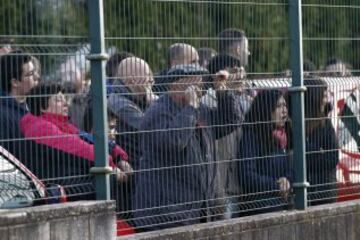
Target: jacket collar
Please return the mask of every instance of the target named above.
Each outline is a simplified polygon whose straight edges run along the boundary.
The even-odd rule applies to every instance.
[[[145,100],[139,100],[139,99],[134,97],[134,95],[130,90],[123,82],[120,78],[115,81],[117,85],[113,86],[112,85],[113,93],[118,94],[127,99],[135,103],[140,109],[144,110],[147,108],[147,104]]]
[[[70,117],[61,115],[49,113],[45,113],[40,116],[40,117],[45,120],[54,124],[55,125],[63,132],[71,134],[77,134],[79,133],[79,129],[75,126],[70,123],[69,120],[69,118]]]
[[[16,111],[24,115],[29,112],[26,102],[22,103],[20,103],[12,96],[0,90],[0,98],[1,104],[7,107],[8,108],[10,108],[14,111]]]

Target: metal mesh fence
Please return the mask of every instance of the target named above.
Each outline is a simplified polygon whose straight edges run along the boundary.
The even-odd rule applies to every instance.
[[[340,200],[353,199],[358,197],[356,184],[359,180],[355,170],[357,165],[359,148],[358,138],[360,129],[358,120],[359,110],[359,105],[356,101],[359,84],[358,73],[358,52],[359,42],[357,37],[358,27],[356,23],[359,8],[358,3],[330,0],[328,1],[303,1],[303,13],[308,19],[303,18],[304,42],[304,57],[307,63],[303,69],[309,73],[305,78],[305,85],[309,85],[308,91],[305,95],[306,141],[307,174],[310,185],[308,197],[310,205],[333,202]],[[311,80],[313,73],[323,77],[323,81],[317,80]],[[315,21],[317,28],[312,27]],[[352,107],[349,111],[349,103]],[[340,24],[332,24],[336,22]]]
[[[67,200],[88,199],[94,198],[95,192],[92,178],[88,172],[92,164],[87,158],[89,150],[76,145],[77,131],[69,131],[66,121],[53,122],[49,119],[57,113],[64,114],[63,110],[71,114],[71,122],[76,123],[75,118],[81,103],[77,100],[87,97],[89,73],[89,64],[84,60],[89,51],[87,27],[87,12],[84,1],[42,1],[2,1],[0,32],[1,46],[1,137],[2,155],[1,170],[2,194],[6,194],[6,199],[2,199],[1,207],[18,207],[44,203],[63,202]],[[58,84],[63,87],[56,92],[48,91],[40,85]],[[62,100],[66,101],[66,107],[59,105]],[[60,92],[64,95],[61,100],[57,96]],[[32,194],[24,194],[20,191],[27,190]],[[51,101],[53,110],[47,111]],[[53,120],[59,120],[56,116]]]
[[[282,185],[286,188],[287,181],[282,164],[275,163],[278,158],[288,166],[290,175],[291,163],[286,163],[287,153],[262,152],[251,143],[242,142],[243,128],[247,129],[248,135],[258,123],[263,127],[255,138],[255,143],[263,133],[269,134],[273,121],[268,114],[260,124],[255,118],[262,109],[254,109],[253,123],[244,123],[245,116],[256,93],[267,87],[287,88],[286,80],[270,80],[274,77],[284,76],[289,68],[289,43],[286,1],[125,1],[121,2],[105,2],[105,24],[107,45],[127,52],[147,61],[134,59],[121,63],[113,79],[113,92],[108,98],[108,108],[118,116],[118,142],[127,152],[134,171],[126,183],[120,183],[122,196],[118,196],[119,216],[125,218],[139,231],[143,231],[203,222],[289,208],[290,192],[281,194],[276,181],[266,182],[276,176],[284,176]],[[231,75],[227,90],[218,92],[215,82],[219,81],[216,75],[220,70],[227,70]],[[200,105],[194,111],[191,95],[191,85],[198,89]],[[277,101],[272,94],[264,98],[262,104],[268,105],[268,101]],[[203,75],[201,87],[193,75]],[[240,148],[249,148],[247,155],[239,154]],[[153,94],[145,88],[152,84]],[[151,104],[157,94],[159,99]],[[144,89],[136,89],[141,83]],[[205,70],[193,64],[200,64]],[[249,175],[241,175],[250,170]],[[145,8],[148,14],[143,14]]]
[[[95,188],[93,173],[105,169],[94,168],[95,154],[95,143],[101,139],[108,150],[99,160],[109,159],[110,173],[109,177],[111,198],[117,201],[118,235],[220,220],[294,208],[293,185],[295,181],[294,152],[294,139],[304,137],[309,206],[359,198],[359,142],[360,118],[358,64],[358,19],[359,4],[353,2],[304,0],[302,6],[303,43],[304,47],[304,84],[308,89],[304,94],[305,126],[304,136],[293,136],[293,113],[296,109],[290,107],[293,100],[290,60],[289,1],[247,0],[243,1],[169,0],[104,0],[104,16],[105,48],[110,57],[101,73],[106,73],[105,79],[98,79],[90,70],[89,55],[91,61],[100,61],[102,56],[91,54],[93,39],[89,38],[89,1],[75,0],[50,0],[12,1],[5,1],[0,12],[1,63],[0,132],[0,207],[7,208],[94,198],[96,192],[106,191],[106,185]],[[106,110],[103,116],[94,103],[101,103],[94,85],[102,80],[106,88],[99,96],[106,96]],[[99,116],[106,120],[105,133],[96,132]]]

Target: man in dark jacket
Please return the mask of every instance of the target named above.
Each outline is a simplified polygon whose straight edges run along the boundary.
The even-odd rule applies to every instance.
[[[152,91],[152,86],[154,81],[152,72],[148,64],[142,59],[135,57],[129,57],[120,62],[113,84],[113,92],[108,99],[108,110],[117,117],[117,132],[119,133],[116,137],[116,142],[122,146],[129,155],[129,163],[135,171],[139,168],[139,163],[141,154],[140,147],[140,136],[139,132],[141,123],[143,121],[144,113],[148,106],[158,98]],[[133,194],[134,181],[133,177],[129,177],[127,182],[117,186],[122,196],[118,196],[119,211],[127,212],[131,212],[132,208],[132,202],[131,198]],[[130,217],[130,214],[127,214],[123,217]]]
[[[242,83],[238,81],[246,80],[245,79],[246,72],[244,71],[248,64],[248,58],[250,54],[247,37],[246,37],[245,32],[239,29],[230,28],[224,30],[218,34],[218,46],[219,54],[211,59],[208,65],[209,73],[214,74],[221,70],[229,70],[232,76],[232,82],[238,82],[241,87]],[[217,154],[217,159],[220,160],[227,161],[219,167],[222,185],[224,188],[228,196],[236,196],[241,194],[241,188],[238,183],[237,179],[239,179],[238,172],[238,161],[232,160],[237,158],[238,147],[242,136],[241,129],[240,127],[236,131],[220,139],[216,142]],[[251,105],[253,97],[253,93],[249,87],[245,92],[243,87],[237,88],[235,83],[233,87],[236,92],[235,96],[241,107],[244,115],[247,112]],[[211,89],[212,85],[208,84],[209,89],[207,94],[203,100],[206,105],[216,105],[217,100]],[[231,203],[228,206],[229,217],[231,217],[231,212],[235,212]],[[227,199],[231,202],[233,200]]]
[[[222,199],[223,193],[218,185],[217,166],[215,159],[215,140],[229,134],[237,128],[240,120],[240,109],[232,93],[226,87],[228,73],[224,71],[219,73],[214,85],[218,100],[218,107],[213,109],[200,104],[202,79],[200,75],[207,74],[207,70],[197,65],[178,65],[169,70],[167,79],[168,91],[147,110],[141,129],[143,134],[142,141],[142,148],[143,158],[141,162],[141,171],[137,176],[134,203],[136,211],[134,213],[134,223],[139,229],[151,230],[210,221],[217,217],[222,217],[224,212]]]
[[[117,137],[117,141],[125,150],[129,156],[129,161],[135,169],[140,158],[139,135],[138,133],[145,111],[150,104],[158,98],[152,91],[152,86],[154,81],[152,72],[148,64],[142,59],[134,57],[130,57],[123,60],[119,65],[115,80],[113,84],[113,89],[114,93],[110,94],[108,101],[108,108],[118,119],[118,123],[117,130],[119,134]]]

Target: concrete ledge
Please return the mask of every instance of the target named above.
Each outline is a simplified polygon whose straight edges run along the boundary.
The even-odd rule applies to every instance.
[[[73,239],[116,239],[116,222],[115,205],[114,201],[80,201],[63,204],[56,204],[10,210],[0,210],[0,239],[4,240],[17,239],[52,239],[56,240]]]
[[[313,207],[305,211],[286,211],[259,215],[239,218],[211,223],[176,228],[159,231],[138,234],[130,237],[119,237],[118,240],[123,239],[143,240],[144,239],[235,239],[258,240],[276,239],[311,240],[320,240],[318,239],[335,240],[360,239],[360,205],[360,201],[347,202]]]
[[[75,202],[61,204],[55,204],[38,206],[36,207],[22,208],[10,210],[0,210],[0,227],[12,225],[16,224],[20,224],[31,223],[43,221],[49,221],[55,219],[80,216],[90,214],[104,214],[114,212],[115,206],[114,201],[79,201]]]

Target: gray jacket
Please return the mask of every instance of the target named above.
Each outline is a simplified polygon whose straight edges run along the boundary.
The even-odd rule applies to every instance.
[[[214,109],[205,106],[195,109],[190,106],[182,107],[178,105],[166,94],[150,107],[147,111],[141,128],[143,132],[141,144],[143,156],[141,163],[142,172],[136,174],[136,184],[134,200],[134,224],[138,227],[142,227],[149,230],[160,229],[165,227],[186,225],[211,220],[210,216],[222,215],[223,201],[223,192],[219,186],[218,179],[217,163],[215,159],[215,140],[229,134],[237,128],[242,116],[238,102],[234,98],[233,94],[228,92],[218,93],[218,107]]]
[[[116,139],[118,144],[123,147],[126,152],[128,153],[130,161],[134,169],[137,169],[141,155],[141,151],[139,146],[140,140],[139,129],[144,117],[144,112],[147,106],[146,107],[145,101],[139,101],[133,97],[133,94],[121,83],[114,88],[114,92],[108,98],[108,108],[111,112],[117,116],[118,122],[117,126],[117,130],[119,134]]]

